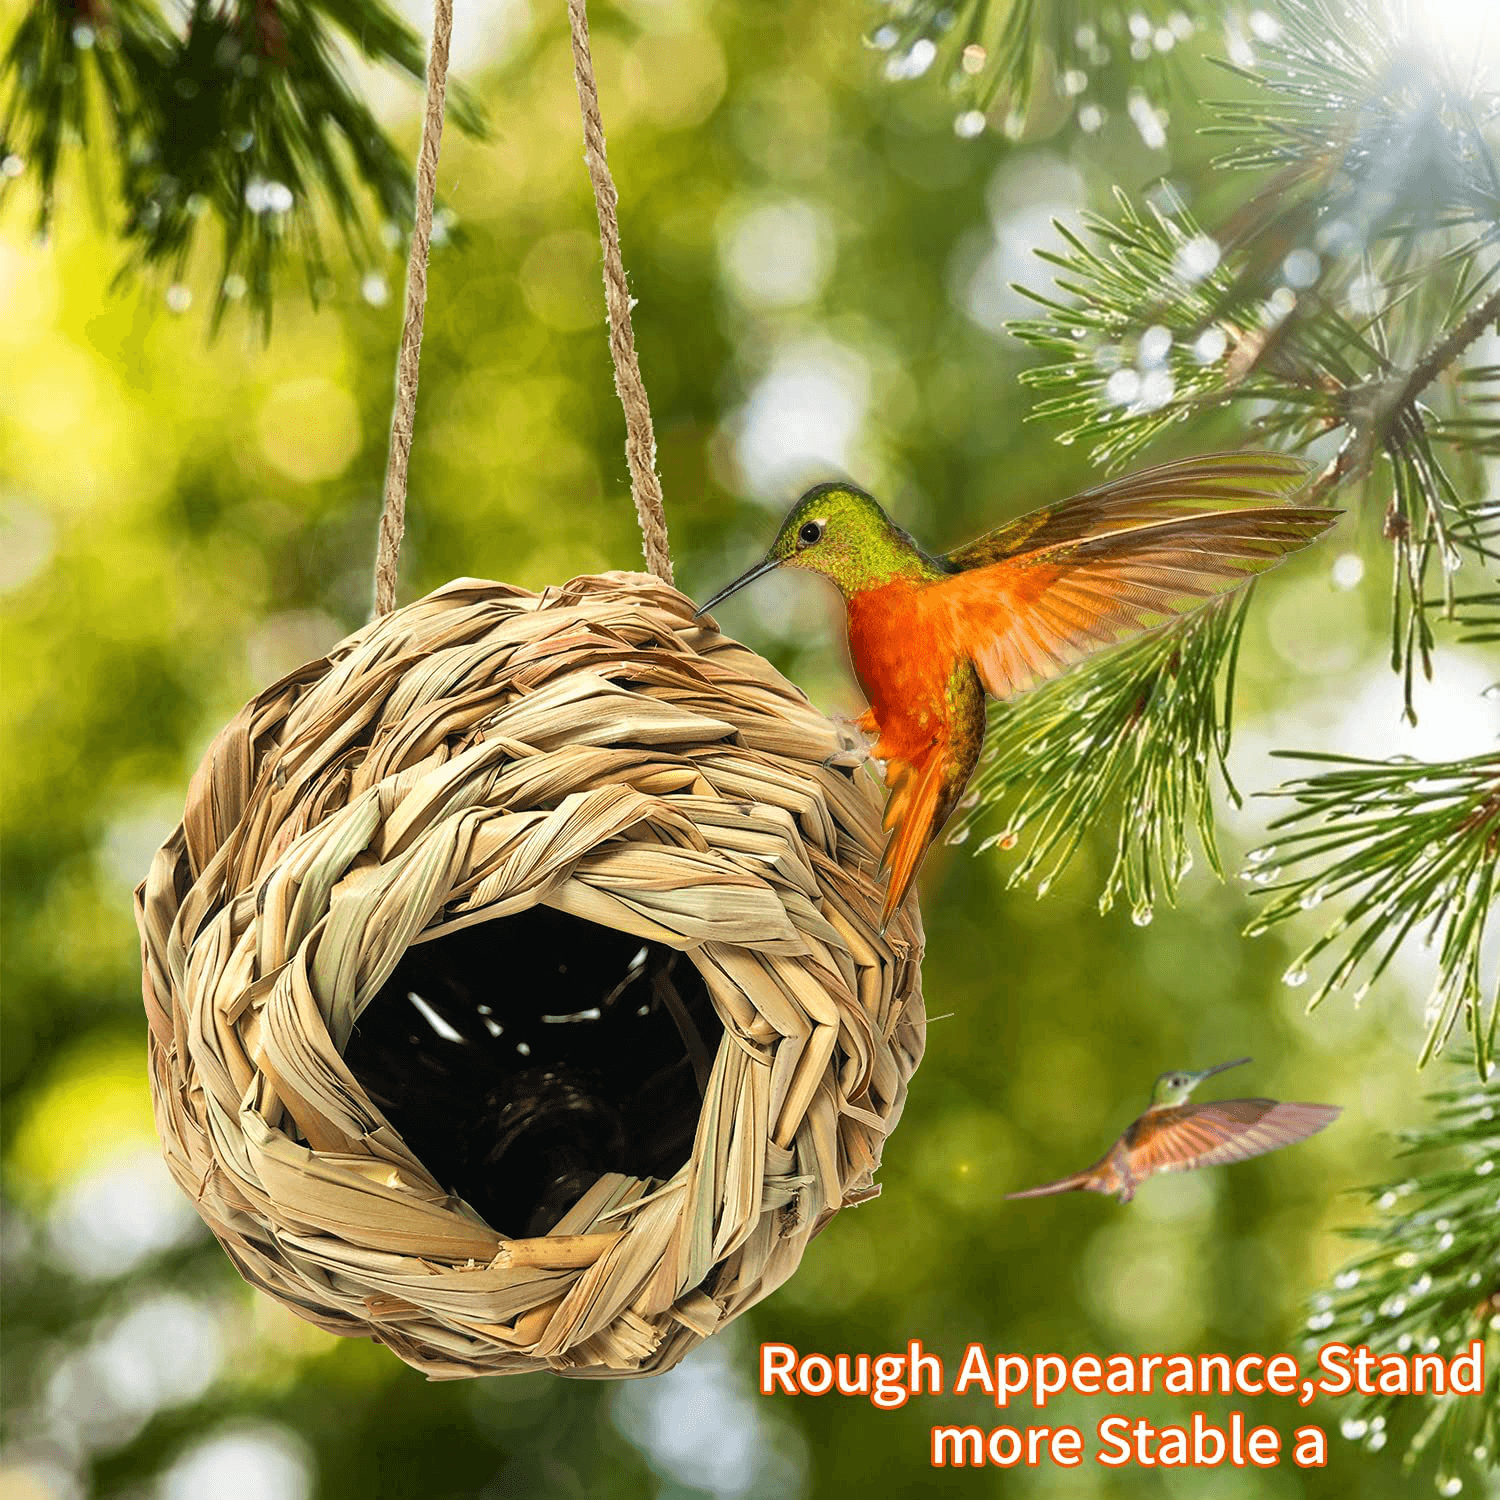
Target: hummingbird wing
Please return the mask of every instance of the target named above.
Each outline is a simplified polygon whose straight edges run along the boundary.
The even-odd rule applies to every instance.
[[[1151,1112],[1138,1121],[1128,1150],[1131,1173],[1140,1179],[1154,1172],[1189,1170],[1242,1160],[1298,1142],[1323,1129],[1342,1112],[1339,1107],[1255,1098],[1218,1101]]]
[[[1301,483],[1308,471],[1301,461],[1278,453],[1214,455],[1157,467],[1111,482],[1058,505],[1034,512],[948,555],[956,573],[930,586],[947,600],[958,644],[970,655],[989,694],[1004,699],[1057,675],[1087,655],[1158,627],[1267,570],[1329,529],[1341,512],[1273,503]]]

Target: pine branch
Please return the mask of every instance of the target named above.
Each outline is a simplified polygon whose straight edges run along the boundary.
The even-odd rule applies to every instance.
[[[1413,366],[1400,387],[1393,405],[1397,409],[1407,408],[1492,325],[1500,318],[1500,287],[1470,308],[1459,323],[1439,339]]]
[[[1311,242],[1322,228],[1322,250],[1340,250],[1442,226],[1494,225],[1500,205],[1500,182],[1487,123],[1490,95],[1481,71],[1469,63],[1460,68],[1432,44],[1424,7],[1373,0],[1289,0],[1279,11],[1279,35],[1262,47],[1258,65],[1221,64],[1255,90],[1251,99],[1213,104],[1217,122],[1206,132],[1235,142],[1215,167],[1272,173],[1235,228],[1266,242],[1273,253]]]
[[[985,760],[947,839],[954,844],[978,836],[980,848],[1014,848],[1026,833],[1028,846],[1008,878],[1011,886],[1036,878],[1038,895],[1044,894],[1094,826],[1104,822],[1113,828],[1114,856],[1098,902],[1104,912],[1123,894],[1140,926],[1149,922],[1158,896],[1171,901],[1192,863],[1187,830],[1193,826],[1212,869],[1223,875],[1212,827],[1212,782],[1215,771],[1238,802],[1224,762],[1229,739],[1234,666],[1249,597],[1248,590],[1007,703],[991,705]]]
[[[1086,132],[1098,132],[1116,112],[1127,116],[1148,146],[1165,145],[1166,116],[1151,100],[1168,91],[1171,64],[1180,48],[1202,34],[1222,35],[1239,58],[1252,61],[1254,41],[1273,34],[1277,25],[1264,7],[1253,10],[1251,20],[1234,0],[1136,0],[1127,6],[1116,0],[1015,0],[1007,5],[975,0],[884,0],[885,16],[869,36],[870,45],[888,54],[885,76],[896,81],[934,74],[962,107],[954,122],[962,135],[979,134],[993,118],[1009,135],[1019,134],[1033,108],[1053,119],[1071,115]]]
[[[1428,1158],[1420,1171],[1367,1191],[1378,1222],[1347,1233],[1371,1247],[1335,1274],[1331,1287],[1313,1298],[1306,1342],[1310,1355],[1329,1342],[1369,1346],[1374,1354],[1440,1352],[1451,1358],[1476,1338],[1486,1343],[1487,1366],[1495,1357],[1495,1334],[1500,1325],[1500,1237],[1494,1232],[1500,1197],[1500,1092],[1491,1078],[1477,1086],[1431,1094],[1434,1116],[1427,1128],[1402,1134],[1403,1156]],[[1414,1405],[1424,1414],[1403,1455],[1408,1470],[1435,1447],[1438,1493],[1457,1496],[1466,1476],[1482,1483],[1500,1449],[1500,1384],[1490,1377],[1481,1396],[1340,1397],[1342,1403],[1358,1402],[1341,1424],[1344,1435],[1375,1452],[1387,1445],[1390,1419]]]
[[[215,323],[241,297],[269,323],[275,272],[284,261],[301,262],[314,300],[329,270],[320,227],[330,217],[356,257],[368,262],[380,253],[378,224],[407,225],[412,213],[411,162],[382,129],[347,77],[336,50],[342,37],[370,59],[420,80],[426,51],[422,39],[381,0],[194,0],[182,30],[151,0],[33,0],[1,65],[0,156],[6,163],[4,198],[28,189],[35,194],[37,231],[46,233],[54,219],[59,173],[74,141],[89,158],[112,157],[120,215],[115,225],[128,250],[127,268],[158,267],[180,282],[196,245],[216,229],[221,261],[212,306]],[[472,99],[459,96],[452,114],[470,132],[482,131],[482,118]],[[174,289],[172,306],[185,306],[184,289]]]
[[[1340,450],[1307,492],[1313,503],[1322,503],[1344,481],[1368,472],[1375,449],[1388,444],[1403,422],[1419,421],[1417,401],[1445,373],[1500,316],[1500,291],[1499,287],[1469,309],[1458,324],[1441,335],[1405,373],[1393,372],[1384,381],[1367,385],[1364,402],[1349,402],[1347,436]],[[1500,419],[1484,424],[1483,434],[1476,431],[1480,424],[1475,418],[1456,417],[1428,421],[1431,436],[1483,452],[1500,439]],[[1469,387],[1479,387],[1500,377],[1500,367],[1491,366],[1458,371],[1456,379]],[[1500,403],[1500,395],[1467,391],[1461,405],[1466,412],[1472,405]]]
[[[1030,294],[1047,308],[1046,317],[1012,324],[1013,333],[1053,356],[1056,362],[1026,372],[1023,379],[1044,393],[1033,414],[1067,421],[1061,442],[1086,441],[1099,461],[1118,466],[1186,416],[1225,406],[1253,407],[1248,424],[1259,439],[1299,450],[1342,430],[1341,447],[1305,497],[1319,504],[1344,484],[1366,481],[1366,495],[1385,496],[1385,535],[1392,548],[1392,661],[1403,675],[1409,714],[1417,669],[1430,675],[1434,639],[1427,612],[1429,577],[1441,572],[1445,607],[1452,609],[1452,575],[1464,551],[1486,556],[1482,508],[1466,501],[1437,444],[1450,448],[1477,436],[1436,421],[1420,398],[1500,310],[1495,296],[1486,297],[1407,368],[1387,354],[1394,334],[1384,313],[1360,325],[1323,301],[1298,313],[1298,298],[1283,285],[1269,297],[1219,259],[1217,244],[1187,215],[1138,209],[1122,197],[1116,220],[1090,219],[1087,239],[1064,230],[1066,252],[1043,255],[1058,268],[1057,282],[1070,301]]]
[[[1459,640],[1466,644],[1492,644],[1500,641],[1500,588],[1455,597],[1455,618],[1459,621],[1461,629]]]
[[[1411,13],[1401,23],[1372,1],[1285,0],[1278,34],[1263,41],[1258,65],[1228,64],[1255,96],[1218,106],[1217,131],[1232,143],[1215,167],[1215,192],[1237,171],[1246,183],[1238,204],[1206,228],[1166,193],[1144,208],[1118,192],[1113,214],[1087,216],[1081,233],[1059,224],[1060,250],[1037,252],[1053,269],[1055,289],[1031,295],[1042,312],[1009,328],[1048,358],[1022,377],[1039,392],[1033,416],[1062,422],[1061,443],[1085,442],[1100,463],[1118,467],[1183,420],[1237,409],[1253,437],[1272,446],[1334,453],[1303,499],[1318,503],[1349,487],[1380,508],[1391,557],[1391,654],[1411,717],[1416,672],[1431,674],[1437,616],[1486,619],[1483,604],[1460,605],[1455,570],[1496,559],[1497,508],[1476,496],[1484,456],[1500,450],[1500,367],[1464,363],[1476,340],[1500,318],[1500,114],[1474,70],[1458,79],[1425,45]],[[1191,819],[1211,856],[1209,766],[1224,762],[1229,716],[1212,683],[1233,657],[1233,640],[1184,634],[1177,672],[1192,690],[1160,698],[1165,641],[1144,644],[995,715],[992,747],[955,836],[966,839],[998,805],[1004,830],[980,842],[1011,844],[1026,825],[1036,830],[1011,879],[1054,876],[1089,825],[1117,815],[1116,854],[1101,904],[1124,891],[1142,918],[1158,888],[1171,898]],[[1455,920],[1442,968],[1435,1037],[1481,1005],[1467,947],[1482,901]],[[1422,888],[1413,869],[1409,890],[1387,869],[1384,885],[1415,900]],[[1336,795],[1319,801],[1316,814],[1340,826]],[[1309,876],[1296,901],[1348,870]],[[1488,892],[1493,859],[1474,864],[1472,878]],[[955,26],[973,26],[973,13],[960,7]],[[1331,855],[1338,845],[1310,842],[1309,850]],[[928,14],[920,4],[907,15],[912,27]]]
[[[1494,367],[1462,368],[1465,353],[1500,317],[1500,174],[1494,157],[1500,119],[1480,90],[1466,96],[1406,39],[1389,40],[1368,5],[1354,7],[1347,34],[1323,0],[1298,0],[1286,7],[1287,29],[1264,70],[1244,75],[1265,92],[1254,105],[1221,106],[1222,128],[1241,138],[1220,166],[1272,170],[1272,179],[1210,233],[1183,209],[1137,208],[1121,195],[1114,218],[1089,218],[1084,236],[1060,228],[1066,248],[1041,256],[1054,267],[1058,294],[1036,294],[1045,316],[1012,324],[1012,331],[1053,358],[1024,377],[1043,393],[1033,414],[1066,421],[1062,442],[1087,441],[1100,461],[1119,464],[1181,419],[1216,409],[1247,408],[1258,436],[1298,449],[1340,439],[1310,498],[1318,501],[1355,482],[1383,508],[1393,559],[1392,657],[1405,679],[1409,715],[1416,670],[1430,674],[1433,633],[1427,614],[1429,571],[1442,571],[1442,608],[1454,611],[1453,573],[1466,551],[1485,561],[1481,508],[1467,497],[1459,468],[1500,447],[1500,399]]]
[[[1422,935],[1436,951],[1437,976],[1427,1007],[1428,1030],[1421,1061],[1440,1049],[1462,1017],[1484,1077],[1488,1075],[1500,1003],[1500,979],[1484,977],[1487,920],[1500,897],[1500,752],[1468,760],[1428,764],[1407,760],[1376,761],[1323,754],[1296,757],[1336,768],[1289,783],[1272,795],[1291,797],[1298,806],[1270,825],[1274,842],[1251,853],[1252,880],[1269,902],[1248,930],[1253,936],[1342,897],[1344,912],[1322,935],[1304,948],[1286,974],[1287,983],[1300,986],[1324,953],[1341,954],[1308,1003],[1312,1010],[1332,992],[1357,980],[1356,1004],[1383,973],[1410,934]]]

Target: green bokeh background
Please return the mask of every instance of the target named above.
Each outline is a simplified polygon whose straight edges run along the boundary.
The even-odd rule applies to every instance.
[[[1004,887],[1008,855],[939,850],[926,869],[928,1052],[881,1173],[883,1197],[835,1221],[786,1287],[667,1378],[612,1387],[537,1376],[432,1386],[374,1345],[325,1337],[241,1286],[218,1247],[138,1185],[155,1181],[131,895],[210,737],[253,691],[363,622],[385,453],[402,266],[345,264],[316,314],[289,276],[268,346],[240,319],[206,340],[211,260],[185,278],[195,305],[174,315],[158,282],[112,289],[120,252],[91,216],[82,173],[69,181],[52,241],[34,242],[24,202],[0,220],[0,582],[3,605],[5,1401],[4,1497],[237,1495],[235,1473],[260,1497],[821,1496],[982,1490],[1009,1495],[1396,1496],[1412,1492],[1393,1457],[1340,1439],[1338,1404],[1246,1403],[1255,1420],[1330,1429],[1326,1471],[933,1473],[925,1458],[930,1423],[999,1421],[983,1396],[920,1401],[888,1414],[859,1399],[764,1400],[753,1393],[757,1341],[875,1353],[918,1337],[955,1367],[967,1341],[1018,1352],[1295,1349],[1312,1289],[1350,1254],[1338,1230],[1366,1218],[1355,1188],[1389,1171],[1390,1130],[1418,1120],[1421,962],[1393,972],[1357,1011],[1339,999],[1311,1019],[1282,979],[1290,949],[1240,938],[1254,896],[1199,871],[1147,928],[1095,910],[1102,846],[1090,845],[1044,900]],[[1025,420],[1024,349],[991,325],[1049,220],[1170,174],[1184,194],[1212,181],[1190,127],[1206,71],[1190,58],[1175,76],[1169,149],[1150,151],[1123,116],[1096,132],[960,140],[940,82],[888,83],[860,38],[866,6],[646,0],[595,14],[596,58],[681,587],[700,598],[754,559],[798,485],[841,465],[936,546],[1084,485],[1088,458]],[[435,250],[403,569],[404,598],[466,573],[540,586],[638,560],[561,5],[464,15],[458,52],[495,122],[489,144],[448,135],[439,185],[464,234]],[[1237,701],[1246,789],[1269,787],[1285,717],[1383,754],[1418,744],[1397,722],[1398,686],[1382,682],[1378,539],[1351,518],[1332,543],[1271,579],[1254,610]],[[1157,1072],[1253,1053],[1237,1089],[1343,1103],[1336,1129],[1267,1160],[1152,1183],[1128,1209],[1088,1195],[1012,1205],[1001,1195],[1090,1161],[1139,1109]],[[833,712],[855,709],[833,605],[810,580],[774,580],[720,616]],[[1088,1430],[1109,1409],[1180,1422],[1196,1402],[1070,1399],[1054,1415]],[[1225,831],[1231,869],[1273,809],[1254,801]],[[1373,565],[1359,588],[1335,587],[1332,561],[1363,549]],[[1211,423],[1182,431],[1177,453],[1243,439]],[[415,99],[385,86],[404,139],[415,141]],[[145,1230],[97,1243],[132,1203]],[[802,427],[823,457],[795,455]]]

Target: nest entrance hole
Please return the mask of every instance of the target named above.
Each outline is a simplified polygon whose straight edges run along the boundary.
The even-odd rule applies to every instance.
[[[677,1171],[690,1155],[709,1069],[723,1033],[701,974],[688,958],[671,948],[539,906],[408,948],[392,975],[363,1013],[345,1049],[345,1063],[424,1165],[444,1187],[459,1194],[497,1231],[515,1237],[545,1234],[604,1171],[664,1179]]]

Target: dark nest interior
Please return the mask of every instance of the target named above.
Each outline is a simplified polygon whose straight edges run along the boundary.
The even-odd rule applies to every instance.
[[[665,1179],[680,1168],[691,1153],[703,1092],[723,1030],[697,967],[670,948],[540,906],[412,947],[361,1017],[346,1048],[344,1061],[418,1158],[442,1185],[463,1197],[495,1229],[513,1238],[545,1234],[604,1171]]]

